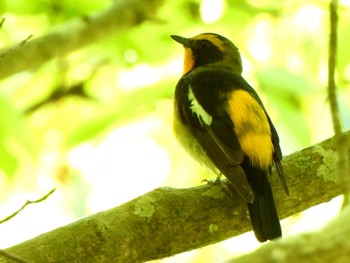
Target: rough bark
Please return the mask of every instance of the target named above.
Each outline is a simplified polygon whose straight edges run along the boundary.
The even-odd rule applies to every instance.
[[[216,185],[204,185],[187,189],[159,188],[120,206],[106,211],[95,214],[71,224],[52,231],[7,249],[6,251],[20,256],[34,262],[142,262],[153,259],[158,259],[208,245],[240,234],[250,230],[250,224],[247,214],[246,204],[235,194],[231,195]],[[336,157],[333,138],[325,141],[286,157],[283,162],[290,191],[290,198],[284,194],[278,177],[273,170],[271,181],[279,214],[281,218],[287,217],[313,206],[330,200],[341,193],[340,187],[336,183],[337,179],[335,170],[336,164]],[[346,132],[346,139],[350,142],[350,132]],[[0,258],[1,263],[7,260]]]

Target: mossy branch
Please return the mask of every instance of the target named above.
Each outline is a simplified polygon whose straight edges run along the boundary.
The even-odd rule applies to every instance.
[[[207,185],[186,189],[159,188],[120,206],[106,211],[95,214],[71,224],[57,229],[7,249],[9,253],[17,255],[29,261],[42,262],[141,262],[153,259],[158,259],[212,244],[240,234],[250,230],[250,223],[248,218],[246,205],[239,196],[230,194],[222,190],[219,186]],[[290,198],[284,194],[278,177],[273,170],[271,181],[280,218],[285,218],[315,205],[328,201],[341,194],[341,189],[336,183],[336,159],[334,139],[330,139],[286,157],[283,162],[287,180],[290,190]],[[350,132],[346,132],[345,137],[350,142]],[[0,263],[6,261],[0,258]]]

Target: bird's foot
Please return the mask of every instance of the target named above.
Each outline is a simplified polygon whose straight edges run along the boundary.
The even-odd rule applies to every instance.
[[[220,188],[226,192],[232,193],[232,187],[230,187],[230,183],[226,180],[222,180],[220,176],[218,176],[215,180],[211,180],[205,179],[202,180],[202,184],[204,182],[210,185],[215,186],[219,186]]]

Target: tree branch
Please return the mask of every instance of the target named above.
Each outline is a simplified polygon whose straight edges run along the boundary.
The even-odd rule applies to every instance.
[[[3,259],[0,258],[1,260],[8,259],[6,260],[11,260],[12,262],[23,263],[32,263],[30,262],[25,260],[20,257],[19,257],[8,252],[0,249],[0,255],[3,256]]]
[[[240,234],[251,229],[245,202],[236,194],[231,195],[215,185],[202,185],[202,186],[186,189],[160,188],[150,192],[118,207],[92,215],[69,225],[57,229],[7,249],[7,252],[18,255],[27,260],[39,262],[143,262],[148,260],[162,258],[211,244]],[[321,143],[286,157],[283,162],[286,176],[290,190],[290,198],[284,194],[278,177],[274,170],[271,181],[280,218],[285,218],[315,205],[328,201],[341,194],[341,189],[336,183],[337,178],[336,167],[336,157],[334,139],[330,139]],[[346,132],[346,139],[350,142],[350,132]],[[0,256],[0,262],[5,262]]]
[[[348,263],[350,256],[350,245],[349,241],[350,231],[350,226],[349,222],[350,218],[350,206],[347,206],[338,217],[326,225],[326,227],[320,231],[293,236],[283,240],[279,240],[275,242],[271,242],[255,251],[251,253],[238,258],[233,259],[230,263],[263,263],[267,262],[272,263],[285,263],[296,262],[319,263]]]
[[[0,79],[4,78],[21,71],[35,69],[43,63],[56,57],[62,56],[72,51],[117,33],[122,32],[155,16],[157,10],[163,2],[163,0],[126,0],[122,1],[115,1],[111,7],[99,13],[70,21],[64,24],[47,34],[27,42],[19,48],[17,48],[9,53],[5,50],[0,51],[0,54],[7,53],[6,56],[1,57],[0,70]]]
[[[0,219],[0,224],[1,224],[13,218],[14,217],[23,210],[29,205],[36,203],[42,202],[43,201],[47,199],[56,189],[54,188],[47,193],[47,194],[40,198],[35,200],[29,200],[27,199],[25,203],[16,211],[10,215],[5,218],[1,220]]]
[[[330,109],[332,118],[333,126],[337,148],[338,159],[337,164],[337,170],[341,183],[340,185],[342,186],[344,196],[343,207],[349,203],[350,185],[350,165],[348,161],[348,146],[344,137],[342,133],[342,127],[340,117],[340,112],[337,97],[337,90],[335,78],[336,68],[337,44],[338,38],[337,34],[338,16],[338,0],[331,0],[329,8],[330,16],[330,32],[329,43],[328,66],[328,97],[330,105]]]
[[[30,35],[28,36],[18,44],[13,46],[10,48],[3,50],[5,51],[0,51],[0,60],[17,50],[23,47],[32,37],[32,35]],[[2,23],[1,21],[0,23]]]

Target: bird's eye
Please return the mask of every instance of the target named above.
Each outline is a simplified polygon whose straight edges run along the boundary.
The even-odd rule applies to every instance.
[[[210,42],[206,40],[202,40],[201,42],[200,40],[200,47],[203,48],[207,48],[211,46],[211,43]]]

